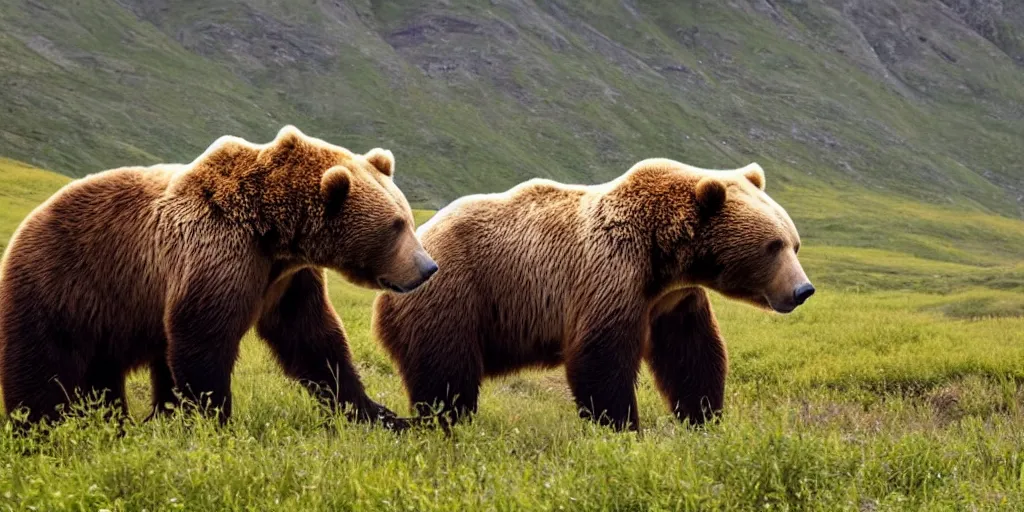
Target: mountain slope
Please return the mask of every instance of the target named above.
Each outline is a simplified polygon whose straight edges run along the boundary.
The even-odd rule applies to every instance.
[[[410,8],[392,1],[262,0],[180,1],[150,0],[85,0],[58,2],[0,0],[0,153],[75,176],[118,164],[189,160],[224,132],[264,142],[285,122],[358,151],[382,144],[397,151],[399,183],[417,205],[437,206],[463,193],[498,190],[535,175],[582,183],[607,180],[645,156],[667,156],[705,167],[729,167],[757,160],[767,169],[772,192],[792,204],[828,191],[855,196],[908,197],[937,204],[1016,217],[1024,216],[1024,107],[1024,8],[995,0],[823,0],[530,2],[526,0],[421,2]]]

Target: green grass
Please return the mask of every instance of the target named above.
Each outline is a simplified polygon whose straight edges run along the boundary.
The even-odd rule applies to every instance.
[[[254,337],[246,338],[234,376],[235,412],[227,428],[177,417],[129,427],[123,437],[96,412],[27,438],[14,436],[7,422],[0,433],[0,510],[694,510],[723,509],[842,510],[910,510],[1010,509],[1024,506],[1024,267],[1009,249],[1021,235],[1021,223],[984,215],[961,217],[910,203],[900,206],[916,213],[929,228],[903,249],[927,246],[948,257],[930,259],[895,250],[808,243],[800,255],[820,291],[808,304],[790,316],[768,314],[715,296],[715,308],[729,346],[730,371],[724,420],[704,430],[688,429],[670,418],[645,369],[638,388],[642,433],[620,435],[578,419],[561,372],[530,372],[486,383],[475,422],[456,427],[450,439],[437,431],[415,431],[397,435],[330,416],[275,366],[267,349]],[[343,319],[370,395],[400,412],[408,410],[398,375],[369,332],[371,293],[331,277],[331,298]],[[10,161],[0,161],[0,235],[5,241],[22,217],[67,179]],[[128,388],[133,417],[145,416],[149,382],[144,372],[131,377]],[[415,212],[421,223],[431,212]]]

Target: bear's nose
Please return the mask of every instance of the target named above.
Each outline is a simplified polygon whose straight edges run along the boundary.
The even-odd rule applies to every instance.
[[[438,271],[438,266],[432,258],[424,252],[417,255],[417,264],[422,280],[425,281]]]
[[[797,305],[801,305],[810,297],[815,293],[815,288],[810,282],[799,285],[794,292],[794,300]]]
[[[438,271],[438,265],[432,261],[426,265],[421,271],[424,280],[428,279],[434,274]]]

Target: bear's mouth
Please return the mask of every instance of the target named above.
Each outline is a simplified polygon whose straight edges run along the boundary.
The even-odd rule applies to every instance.
[[[405,293],[407,290],[404,288],[397,285],[382,277],[377,279],[378,283],[381,287],[397,293]]]
[[[785,302],[780,304],[773,302],[768,296],[763,296],[764,301],[768,304],[771,309],[777,313],[786,314],[790,313],[796,309],[796,304]]]

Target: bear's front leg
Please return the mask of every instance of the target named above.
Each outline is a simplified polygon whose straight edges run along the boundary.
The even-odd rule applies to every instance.
[[[692,424],[701,424],[718,416],[723,406],[727,361],[726,350],[706,291],[698,287],[678,292],[666,298],[652,310],[652,315],[649,345],[646,357],[658,388],[669,404],[674,414],[681,420],[688,420]]]
[[[603,425],[611,425],[617,430],[638,430],[639,426],[635,387],[642,355],[642,323],[634,312],[617,311],[604,318],[585,320],[582,324],[583,328],[566,354],[566,375],[582,418],[591,419]]]
[[[150,362],[150,373],[152,397],[150,414],[144,420],[149,421],[172,412],[177,409],[180,404],[179,398],[175,393],[173,375],[167,361],[167,355],[163,351]]]
[[[165,319],[165,328],[168,344],[168,363],[175,386],[184,399],[183,407],[199,407],[202,413],[209,416],[216,415],[222,425],[226,423],[232,412],[231,389],[231,375],[238,353],[241,338],[250,327],[259,307],[259,301],[270,267],[254,259],[250,260],[226,250],[215,253],[198,248],[189,254],[193,259],[183,266],[187,271],[171,285]],[[209,244],[210,249],[218,244]]]
[[[258,334],[268,343],[285,373],[303,384],[311,394],[334,410],[343,404],[351,405],[350,417],[358,421],[379,421],[389,428],[400,429],[407,425],[390,410],[369,398],[353,364],[342,324],[329,300],[323,270],[303,269],[293,275],[274,284],[268,297],[267,305],[257,325]]]

